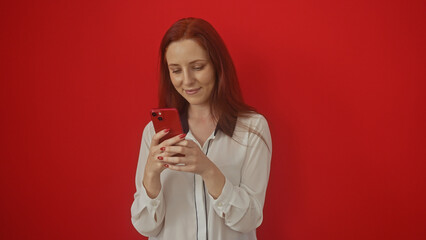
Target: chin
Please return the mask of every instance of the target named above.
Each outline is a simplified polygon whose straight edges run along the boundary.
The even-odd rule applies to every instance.
[[[198,100],[188,100],[187,98],[187,100],[190,105],[203,105],[208,104],[208,101]]]

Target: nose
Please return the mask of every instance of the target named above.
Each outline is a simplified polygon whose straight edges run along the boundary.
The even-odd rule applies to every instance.
[[[193,73],[189,69],[185,69],[187,70],[184,70],[183,83],[184,86],[191,86],[195,81],[195,77]]]

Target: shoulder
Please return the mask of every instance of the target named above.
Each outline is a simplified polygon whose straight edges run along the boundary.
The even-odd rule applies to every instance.
[[[251,112],[240,116],[238,118],[238,123],[239,123],[250,128],[254,130],[261,131],[262,129],[269,128],[267,119],[261,114],[255,112]]]
[[[261,114],[254,112],[249,113],[241,114],[238,118],[234,133],[234,137],[238,139],[250,139],[255,138],[253,139],[259,138],[265,140],[270,138],[270,132],[268,123],[265,117]]]

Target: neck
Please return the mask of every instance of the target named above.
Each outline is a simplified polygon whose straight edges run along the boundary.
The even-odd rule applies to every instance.
[[[205,105],[190,105],[188,109],[188,118],[195,119],[200,119],[211,118],[210,106],[207,104]]]

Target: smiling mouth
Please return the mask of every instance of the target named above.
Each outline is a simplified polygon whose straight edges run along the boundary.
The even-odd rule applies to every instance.
[[[197,93],[201,88],[200,86],[200,88],[192,89],[184,90],[186,94],[191,95],[193,95]]]

